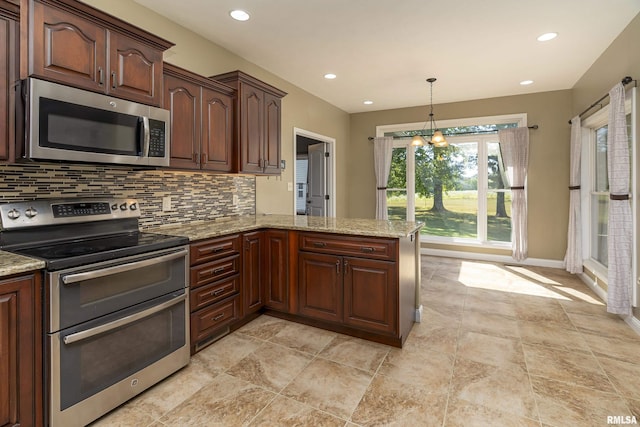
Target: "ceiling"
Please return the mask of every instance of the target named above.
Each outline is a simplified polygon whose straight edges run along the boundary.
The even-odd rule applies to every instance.
[[[143,5],[318,97],[349,113],[425,105],[429,103],[429,77],[437,77],[432,90],[434,104],[571,88],[640,10],[640,0],[268,0],[134,0]],[[251,20],[239,22],[229,18],[229,11],[240,8],[251,14]],[[547,32],[558,32],[558,38],[547,42],[537,42],[536,37]],[[335,73],[337,78],[329,81],[322,77],[327,73]],[[529,78],[535,82],[524,87],[518,83]],[[373,105],[363,105],[364,99],[373,101]]]

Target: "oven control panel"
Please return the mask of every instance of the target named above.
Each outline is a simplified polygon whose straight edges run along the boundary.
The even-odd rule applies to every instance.
[[[129,218],[138,218],[140,214],[139,206],[137,200],[133,199],[77,199],[75,200],[39,200],[24,202],[16,202],[0,204],[0,217],[2,229],[8,229],[81,222],[87,222],[105,220]]]

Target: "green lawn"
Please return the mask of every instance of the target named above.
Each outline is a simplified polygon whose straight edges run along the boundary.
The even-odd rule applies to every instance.
[[[416,220],[426,223],[420,233],[424,235],[469,238],[477,238],[477,196],[475,192],[459,191],[450,191],[444,198],[444,205],[447,211],[442,213],[429,211],[433,205],[433,198],[416,197]],[[487,228],[489,241],[498,241],[509,242],[511,238],[511,221],[509,217],[504,218],[495,216],[496,204],[495,194],[488,199],[489,212]],[[402,195],[393,195],[387,199],[389,219],[406,219],[406,197]],[[508,197],[505,201],[505,207],[508,215],[511,214],[511,201]]]

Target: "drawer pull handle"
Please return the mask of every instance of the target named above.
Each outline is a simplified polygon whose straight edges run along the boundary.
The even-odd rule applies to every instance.
[[[225,292],[226,288],[222,288],[211,292],[210,295],[213,296],[217,296]]]
[[[326,247],[326,243],[324,242],[315,242],[313,243],[314,247],[322,248]]]
[[[219,314],[212,319],[212,321],[217,321],[222,319],[222,317],[223,319],[225,315],[226,314],[223,313]]]
[[[361,247],[361,251],[365,253],[371,253],[375,252],[375,249],[372,247]]]
[[[220,252],[224,250],[224,247],[220,246],[213,248],[213,252],[216,253]]]
[[[225,267],[218,267],[213,270],[213,275],[218,274],[224,271],[225,269]]]

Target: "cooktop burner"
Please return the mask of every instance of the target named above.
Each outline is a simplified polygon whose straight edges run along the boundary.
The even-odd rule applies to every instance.
[[[10,250],[11,252],[44,260],[47,266],[47,270],[57,270],[119,258],[158,250],[188,244],[188,238],[151,233],[139,232],[134,232],[123,235],[117,235],[99,238],[78,240],[33,247]]]

